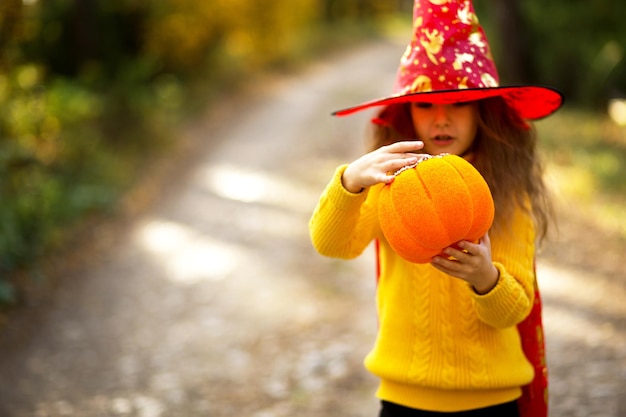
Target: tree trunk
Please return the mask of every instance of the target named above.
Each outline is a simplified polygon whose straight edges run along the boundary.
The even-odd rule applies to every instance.
[[[15,39],[16,34],[22,21],[22,16],[23,4],[22,0],[0,0],[0,69],[4,69],[8,65],[5,61],[7,48]]]
[[[491,7],[495,24],[494,26],[499,36],[498,42],[500,51],[497,55],[497,62],[502,84],[522,84],[531,82],[533,78],[531,55],[531,48],[529,42],[530,37],[528,32],[528,28],[520,9],[520,0],[491,0]]]

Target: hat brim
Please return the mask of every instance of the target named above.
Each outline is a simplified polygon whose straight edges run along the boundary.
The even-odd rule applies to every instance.
[[[554,88],[541,86],[507,86],[504,87],[481,88],[422,92],[384,98],[370,101],[333,112],[333,116],[345,116],[373,107],[412,102],[424,102],[438,104],[449,104],[463,102],[474,101],[492,97],[500,96],[504,98],[510,106],[517,110],[521,117],[528,120],[536,120],[549,116],[561,107],[564,101],[564,95]]]

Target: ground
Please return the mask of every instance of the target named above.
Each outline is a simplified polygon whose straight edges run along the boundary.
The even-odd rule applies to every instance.
[[[243,96],[228,98],[181,131],[182,148],[157,164],[122,204],[131,215],[90,228],[70,255],[54,260],[55,283],[33,291],[25,305],[12,313],[0,327],[0,417],[113,416],[161,417],[226,416],[276,417],[375,416],[379,407],[374,396],[376,380],[363,369],[362,361],[373,342],[377,324],[374,308],[374,263],[371,249],[354,261],[331,260],[316,254],[308,239],[307,221],[322,189],[338,164],[350,161],[362,152],[367,113],[340,120],[328,115],[336,108],[388,94],[404,44],[382,41],[323,59],[296,75],[265,78]],[[538,273],[544,300],[552,417],[626,416],[626,276],[618,264],[625,246],[611,235],[602,236],[604,246],[588,244],[595,227],[568,204],[561,204],[562,232],[538,259]]]

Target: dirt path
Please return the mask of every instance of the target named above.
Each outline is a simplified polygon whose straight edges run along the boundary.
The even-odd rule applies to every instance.
[[[184,133],[202,150],[171,175],[171,184],[152,208],[121,231],[106,233],[107,249],[69,272],[53,295],[12,316],[0,331],[0,417],[54,416],[223,417],[237,416],[268,417],[375,416],[379,407],[373,396],[376,381],[363,370],[362,359],[372,344],[377,324],[373,305],[374,269],[372,252],[350,263],[323,258],[314,252],[308,240],[307,219],[334,167],[360,153],[367,114],[339,120],[325,116],[335,108],[388,93],[403,44],[379,43],[318,63],[298,77],[275,79],[258,86],[245,100],[226,103]],[[551,260],[552,256],[538,265],[544,289],[552,387],[553,416],[626,416],[626,302],[626,280],[587,271],[574,272]]]

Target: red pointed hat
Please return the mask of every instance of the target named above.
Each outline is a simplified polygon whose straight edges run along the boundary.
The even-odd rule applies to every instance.
[[[334,112],[333,115],[342,116],[372,107],[408,102],[424,102],[444,104],[477,100],[501,95],[524,119],[534,120],[545,117],[556,111],[563,104],[563,97],[560,92],[550,87],[526,85],[522,86],[499,86],[499,78],[485,33],[478,20],[471,0],[415,0],[413,14],[413,36],[400,62],[393,93],[390,97],[370,101]]]

